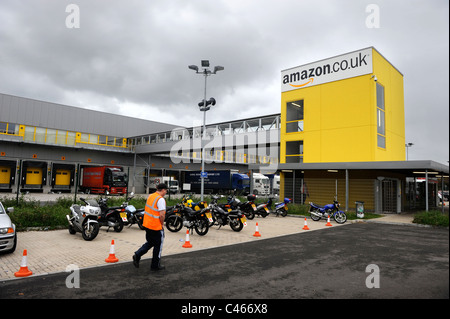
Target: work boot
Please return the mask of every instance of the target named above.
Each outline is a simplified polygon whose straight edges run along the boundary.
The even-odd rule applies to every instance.
[[[140,257],[138,257],[135,253],[132,257],[133,261],[133,265],[137,268],[139,268]]]

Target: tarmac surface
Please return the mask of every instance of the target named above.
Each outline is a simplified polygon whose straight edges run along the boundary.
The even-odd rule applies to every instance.
[[[119,260],[118,264],[131,262],[133,253],[145,242],[145,232],[134,225],[130,227],[125,226],[121,233],[116,233],[112,228],[108,232],[106,227],[101,227],[99,234],[93,241],[84,241],[80,233],[71,236],[67,229],[47,231],[33,231],[19,232],[16,251],[11,254],[0,253],[0,281],[19,280],[13,274],[19,270],[21,264],[23,251],[27,249],[27,266],[33,273],[33,277],[65,272],[71,264],[81,269],[110,265],[104,261],[109,256],[112,240],[114,240],[115,255]],[[282,236],[319,231],[325,232],[330,229],[338,227],[345,227],[350,224],[359,221],[348,221],[342,226],[331,220],[332,227],[326,226],[326,219],[315,222],[308,218],[306,220],[309,230],[302,230],[305,224],[305,218],[289,216],[285,217],[276,217],[272,215],[265,218],[257,217],[253,220],[249,220],[246,227],[240,232],[233,232],[229,226],[220,227],[216,226],[212,227],[206,236],[199,236],[194,232],[190,234],[190,241],[193,247],[188,249],[182,247],[186,238],[186,227],[175,234],[165,229],[165,237],[162,257],[184,253],[244,243],[249,243]],[[413,218],[413,214],[389,214],[368,222],[382,223],[398,225],[411,225]],[[34,199],[41,200],[53,200],[57,195],[37,194]],[[257,222],[261,237],[253,237],[256,229]],[[142,258],[143,261],[151,258],[151,252]]]
[[[79,271],[26,277],[18,280],[0,281],[0,299],[18,299],[24,310],[36,311],[34,307],[23,307],[23,299],[67,299],[72,303],[71,299],[131,299],[141,307],[145,305],[135,299],[146,299],[145,304],[164,309],[164,314],[180,316],[188,313],[193,314],[203,311],[203,315],[225,316],[250,311],[275,317],[288,313],[287,310],[303,311],[310,310],[299,299],[314,299],[323,303],[323,299],[449,299],[449,232],[446,228],[413,227],[400,224],[370,223],[350,223],[343,226],[336,226],[269,238],[257,238],[237,244],[193,251],[163,256],[162,261],[166,269],[158,272],[150,271],[150,259],[141,260],[140,267],[136,269],[131,262],[121,262],[101,267],[84,268]],[[96,309],[108,313],[116,309],[96,302]],[[298,218],[286,217],[283,221],[297,224]],[[260,229],[262,237],[266,232],[265,223]],[[121,301],[115,305],[122,307],[130,303]],[[323,309],[336,309],[326,302]],[[195,248],[196,241],[193,235],[191,240]]]
[[[119,234],[111,228],[108,232],[106,227],[101,227],[98,236],[92,241],[84,241],[80,233],[71,236],[67,229],[46,231],[33,231],[19,232],[16,251],[11,254],[0,254],[0,280],[17,279],[13,274],[19,270],[24,249],[27,249],[27,267],[33,272],[33,276],[44,275],[60,272],[65,272],[68,265],[76,265],[79,269],[106,265],[105,259],[109,256],[112,239],[114,242],[115,256],[119,259],[119,263],[132,261],[132,255],[145,241],[145,232],[139,229],[136,224],[130,227],[126,226]],[[320,230],[325,231],[330,228],[346,226],[352,222],[348,221],[341,226],[331,219],[332,226],[326,226],[326,219],[315,222],[308,218],[306,220],[309,230],[303,230],[305,218],[287,216],[283,217],[269,216],[265,218],[258,217],[247,221],[247,225],[241,232],[233,232],[229,226],[221,227],[213,226],[205,236],[199,236],[194,232],[190,234],[190,241],[193,247],[188,249],[182,247],[186,238],[186,227],[175,233],[165,230],[165,237],[162,257],[177,254],[241,243],[257,241],[282,236]],[[412,214],[395,214],[378,218],[375,222],[382,223],[410,224],[413,218]],[[261,237],[253,237],[256,229],[257,222]],[[142,260],[151,258],[150,252]]]

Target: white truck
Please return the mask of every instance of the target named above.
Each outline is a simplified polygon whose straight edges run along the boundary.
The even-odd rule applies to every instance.
[[[280,176],[275,174],[272,180],[272,193],[276,195],[280,193]]]
[[[163,177],[159,176],[155,177],[156,176],[150,176],[148,180],[148,187],[150,192],[154,191],[156,190],[156,186],[161,183],[165,183],[168,186],[170,193],[175,194],[179,192],[179,183],[177,180],[172,177],[165,176]]]
[[[253,178],[252,182],[253,190],[253,194],[257,195],[268,196],[270,193],[270,179],[266,176],[260,173],[253,173]]]

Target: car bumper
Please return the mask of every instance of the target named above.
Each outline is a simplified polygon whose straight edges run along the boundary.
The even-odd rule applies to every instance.
[[[16,233],[12,233],[14,234],[0,235],[0,252],[4,251],[8,251],[12,249],[14,246],[16,235]]]

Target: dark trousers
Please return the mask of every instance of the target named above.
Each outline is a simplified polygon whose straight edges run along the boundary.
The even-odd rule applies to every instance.
[[[134,253],[140,258],[145,254],[153,247],[153,256],[151,266],[151,268],[158,268],[160,264],[160,260],[164,238],[164,230],[154,231],[156,230],[145,229],[146,233],[146,242]]]

